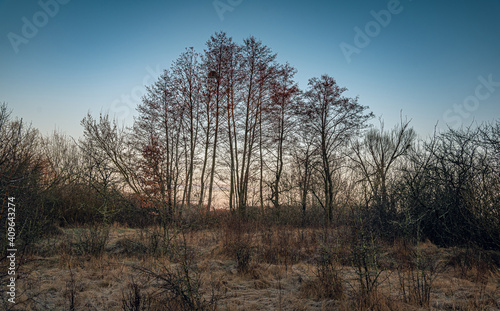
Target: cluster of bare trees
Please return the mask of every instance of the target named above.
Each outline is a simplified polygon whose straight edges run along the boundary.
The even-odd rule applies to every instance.
[[[0,107],[0,190],[2,205],[0,212],[0,229],[6,232],[7,220],[7,202],[15,203],[15,217],[10,219],[15,223],[16,235],[16,248],[23,250],[45,234],[55,232],[56,226],[71,223],[107,222],[116,211],[118,206],[126,200],[123,180],[109,155],[104,153],[105,149],[96,147],[97,142],[87,136],[82,137],[78,142],[57,131],[45,138],[35,129],[21,119],[13,117],[5,102]],[[5,251],[7,242],[5,234],[0,241]],[[106,143],[112,144],[107,136],[102,138]]]
[[[347,90],[339,86],[333,78],[326,76],[311,79],[307,90],[302,93],[294,80],[295,69],[288,64],[279,64],[272,50],[253,37],[244,40],[242,44],[237,44],[224,33],[216,33],[207,41],[204,53],[199,55],[190,47],[147,89],[147,93],[138,109],[139,115],[128,138],[129,145],[125,148],[102,144],[103,150],[113,156],[131,147],[137,162],[133,169],[133,176],[127,172],[124,176],[131,188],[153,200],[168,217],[194,205],[203,206],[208,213],[213,206],[216,192],[218,202],[245,216],[248,206],[260,206],[261,211],[271,205],[278,213],[282,205],[294,204],[296,199],[292,195],[299,187],[302,192],[302,203],[305,208],[309,191],[325,210],[329,221],[333,218],[336,170],[340,165],[341,152],[351,138],[358,134],[371,116],[366,107],[359,104],[356,98],[348,98],[342,94]],[[95,142],[105,135],[106,130],[89,115],[82,121],[86,132]],[[294,163],[299,164],[302,177],[295,180],[290,171]],[[322,185],[313,187],[311,175],[317,173]],[[122,166],[126,160],[117,162],[117,167]]]
[[[200,55],[190,47],[151,86],[138,109],[139,115],[132,129],[119,131],[107,116],[95,121],[89,114],[82,122],[88,140],[97,142],[115,165],[129,188],[155,208],[165,221],[195,207],[210,212],[215,204],[247,217],[249,207],[277,217],[297,207],[302,211],[302,224],[305,220],[308,207],[321,209],[325,223],[330,223],[354,210],[375,230],[387,237],[399,234],[427,235],[444,244],[453,244],[449,231],[472,221],[469,236],[475,235],[474,240],[489,238],[490,244],[499,237],[479,225],[492,221],[490,228],[498,228],[498,188],[494,178],[498,172],[498,125],[481,126],[473,132],[448,131],[425,141],[417,142],[415,133],[406,119],[387,132],[381,120],[381,127],[365,130],[367,122],[373,115],[354,98],[344,96],[345,89],[328,75],[310,79],[307,89],[302,92],[294,80],[295,69],[288,64],[280,64],[269,47],[252,37],[238,44],[224,33],[216,33],[207,41],[205,51]]]
[[[427,237],[437,243],[450,245],[474,242],[490,248],[500,248],[500,191],[499,122],[459,131],[450,130],[420,142],[406,119],[391,129],[366,127],[372,114],[354,98],[344,96],[346,90],[328,75],[310,79],[306,90],[301,90],[294,80],[295,68],[288,64],[280,64],[269,47],[251,36],[238,45],[223,32],[212,35],[201,54],[189,48],[150,86],[137,109],[138,116],[131,128],[121,127],[105,113],[96,118],[89,113],[82,121],[84,133],[78,142],[58,133],[44,138],[20,120],[12,120],[5,104],[0,108],[0,189],[4,197],[19,194],[29,208],[23,209],[46,223],[105,222],[118,221],[147,224],[154,218],[164,225],[189,213],[209,214],[216,207],[225,208],[245,218],[258,212],[264,218],[282,219],[297,211],[302,225],[314,223],[334,223],[342,217],[354,217],[385,237],[400,235]]]

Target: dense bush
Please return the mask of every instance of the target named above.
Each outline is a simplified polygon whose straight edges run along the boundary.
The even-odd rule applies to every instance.
[[[9,220],[15,224],[15,241],[9,241],[15,243],[15,248],[21,251],[36,241],[43,233],[51,231],[53,217],[51,207],[44,203],[45,188],[42,179],[44,167],[44,160],[37,151],[39,147],[39,136],[36,130],[25,124],[22,120],[12,119],[6,105],[2,104],[0,108],[0,191],[2,197],[2,206],[0,214],[0,232],[6,233]],[[6,252],[8,239],[6,234],[2,234],[0,244],[2,256]]]
[[[451,130],[436,137],[432,141],[425,144],[422,149],[415,153],[406,167],[398,188],[399,226],[405,233],[419,234],[423,238],[427,238],[439,245],[448,246],[473,244],[488,249],[500,249],[500,216],[498,212],[500,208],[500,171],[498,165],[499,154],[494,148],[494,144],[485,140],[485,136],[481,135],[481,131],[486,131],[487,135],[498,137],[498,124],[497,127],[483,127],[476,130],[469,129],[457,131]]]

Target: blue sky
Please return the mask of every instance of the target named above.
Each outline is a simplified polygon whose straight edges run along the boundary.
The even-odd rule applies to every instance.
[[[349,96],[359,96],[360,103],[369,106],[376,116],[384,119],[386,127],[392,127],[399,119],[400,112],[412,119],[413,128],[422,136],[429,135],[437,122],[442,129],[447,124],[453,127],[473,122],[498,121],[500,114],[500,0],[470,1],[427,1],[423,0],[379,1],[259,1],[255,0],[185,1],[99,1],[57,0],[23,1],[0,1],[0,102],[6,102],[16,116],[21,117],[45,134],[57,129],[77,138],[82,132],[80,121],[89,110],[94,114],[109,112],[126,125],[130,125],[145,84],[149,84],[188,47],[192,46],[200,53],[211,34],[223,30],[238,43],[252,34],[277,53],[279,62],[288,62],[298,69],[296,78],[302,88],[306,88],[308,79],[326,73],[334,77],[339,85],[347,87]],[[347,57],[340,46],[349,46],[355,51]]]

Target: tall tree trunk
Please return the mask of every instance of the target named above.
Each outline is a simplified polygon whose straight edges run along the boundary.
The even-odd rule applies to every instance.
[[[212,160],[212,164],[210,176],[209,193],[208,198],[207,209],[207,213],[209,213],[211,208],[212,202],[213,185],[214,181],[215,169],[216,162],[217,146],[218,141],[219,123],[219,81],[217,82],[216,105],[215,127],[214,138],[214,142]]]
[[[208,161],[208,155],[210,140],[210,125],[211,121],[210,114],[210,103],[207,103],[207,127],[206,131],[205,144],[203,162],[201,175],[200,180],[200,194],[198,206],[199,204],[200,208],[203,204],[205,183],[205,177],[206,169]]]
[[[260,202],[260,206],[262,214],[263,216],[264,214],[264,205],[263,174],[264,167],[263,152],[263,142],[262,135],[263,137],[262,128],[262,104],[259,108],[259,151],[260,175],[259,184]]]

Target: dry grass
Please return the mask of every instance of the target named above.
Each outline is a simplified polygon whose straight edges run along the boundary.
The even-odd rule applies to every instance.
[[[81,239],[89,236],[82,233],[84,228],[65,229],[63,235],[42,241],[21,266],[17,292],[17,304],[11,310],[70,310],[73,300],[74,310],[166,310],[187,310],[181,294],[176,294],[175,290],[183,291],[200,303],[199,309],[236,310],[427,310],[498,310],[500,306],[500,273],[491,260],[467,258],[457,249],[440,249],[430,243],[414,246],[397,243],[393,246],[384,244],[378,255],[378,287],[369,293],[363,292],[359,284],[357,270],[352,265],[352,250],[344,230],[303,229],[286,227],[269,228],[235,223],[219,229],[204,229],[181,232],[172,229],[168,236],[154,235],[162,232],[155,227],[143,230],[111,226],[102,251],[94,253],[90,244],[82,248],[76,243],[86,243]],[[432,258],[433,272],[429,300],[425,303],[411,298],[417,288],[410,286],[403,288],[400,278],[415,276],[415,255],[422,260]],[[189,293],[188,287],[174,288],[176,282],[189,282],[194,291]],[[430,274],[429,266],[418,266]],[[75,253],[75,249],[88,251]]]

